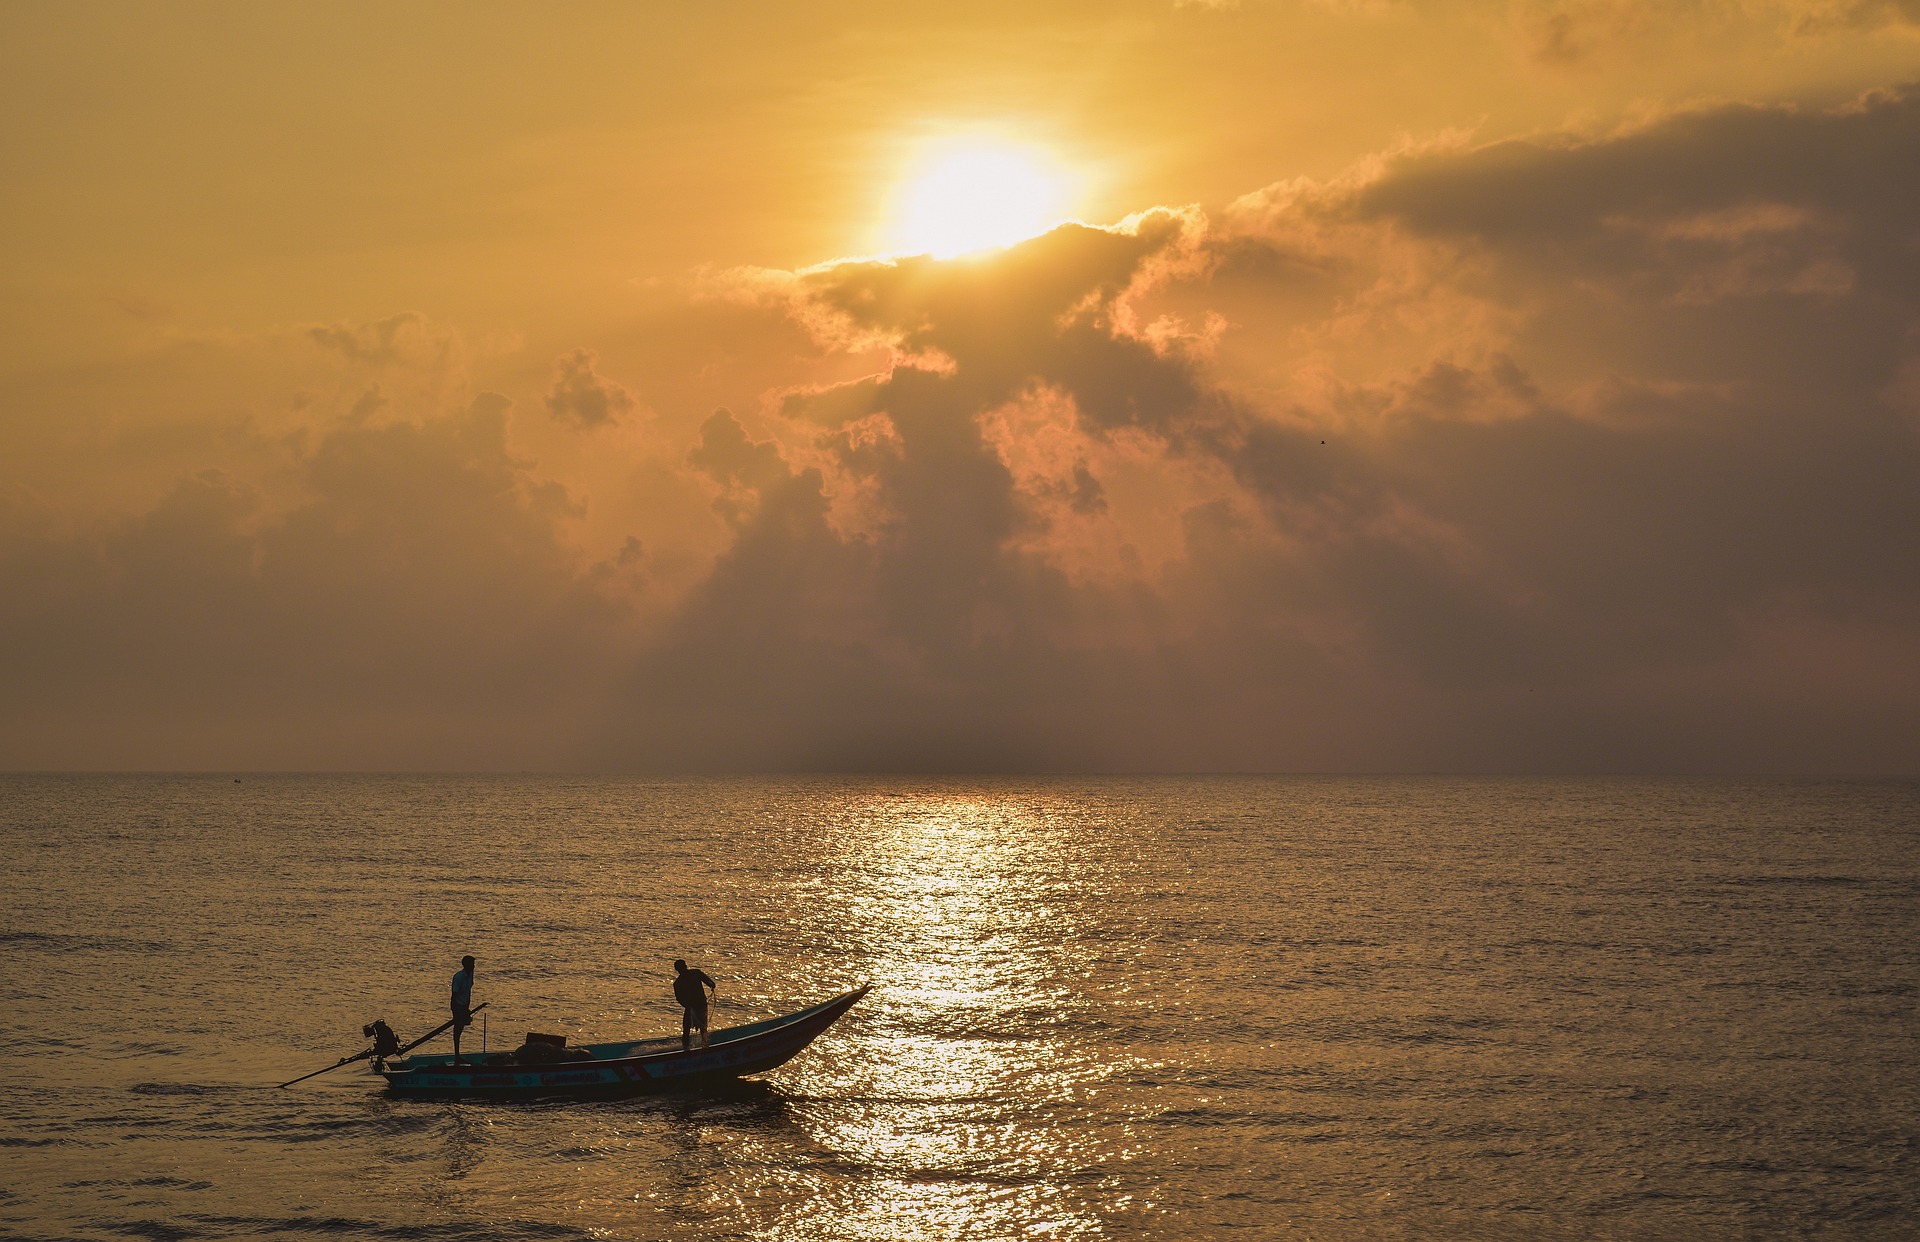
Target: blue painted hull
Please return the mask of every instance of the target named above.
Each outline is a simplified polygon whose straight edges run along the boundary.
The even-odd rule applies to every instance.
[[[712,1032],[708,1047],[682,1051],[678,1039],[584,1045],[594,1059],[537,1066],[453,1065],[451,1055],[418,1056],[376,1067],[393,1094],[412,1098],[465,1097],[608,1096],[691,1089],[772,1069],[797,1055],[871,989],[868,985],[812,1007],[774,1019]]]

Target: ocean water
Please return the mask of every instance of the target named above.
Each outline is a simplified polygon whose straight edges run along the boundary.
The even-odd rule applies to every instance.
[[[632,778],[0,776],[0,1044],[0,1236],[27,1238],[1052,1239],[1907,1237],[1920,1228],[1920,788],[1910,783],[1447,779],[636,779]],[[462,952],[476,954],[492,1049],[539,1028],[582,1039],[677,1033],[669,961],[683,955],[719,979],[718,1026],[783,1012],[871,980],[875,991],[795,1062],[723,1093],[602,1102],[430,1103],[390,1099],[359,1065],[280,1091],[272,1085],[362,1048],[360,1024],[383,1016],[408,1038],[444,1020],[447,982]]]

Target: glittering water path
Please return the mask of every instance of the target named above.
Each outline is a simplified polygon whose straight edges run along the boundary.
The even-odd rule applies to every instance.
[[[10,864],[0,925],[0,1233],[23,1237],[1092,1238],[1817,1235],[1897,1238],[1920,1216],[1920,785],[1896,783],[1338,779],[916,781],[205,777],[0,777],[0,833]],[[359,1048],[359,1024],[383,1015],[407,1037],[441,1021],[446,981],[462,952],[476,953],[495,1048],[534,1028],[605,1038],[677,1031],[667,961],[684,955],[721,978],[721,1023],[782,1012],[870,979],[876,991],[806,1054],[766,1079],[717,1096],[595,1103],[431,1104],[386,1099],[356,1066],[283,1092],[268,1085]]]

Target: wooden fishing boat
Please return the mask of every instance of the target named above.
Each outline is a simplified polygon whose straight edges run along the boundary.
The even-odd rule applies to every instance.
[[[868,985],[797,1012],[754,1023],[711,1031],[707,1045],[684,1051],[678,1038],[580,1045],[589,1058],[534,1065],[493,1063],[499,1056],[454,1065],[451,1054],[412,1056],[374,1063],[374,1072],[384,1075],[391,1093],[408,1097],[510,1097],[614,1095],[694,1088],[772,1069],[794,1057],[871,990]]]

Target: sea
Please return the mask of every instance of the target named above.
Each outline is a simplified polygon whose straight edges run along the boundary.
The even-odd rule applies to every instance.
[[[681,1240],[1911,1238],[1920,1227],[1920,782],[1892,781],[1363,777],[781,778],[194,774],[0,776],[0,1237],[42,1239],[344,1238]],[[362,1025],[382,1017],[408,1039],[445,1020],[450,976],[471,953],[487,1024],[466,1038],[499,1052],[538,1030],[579,1042],[679,1034],[670,962],[683,957],[718,980],[717,1027],[781,1014],[870,982],[869,995],[793,1062],[722,1091],[598,1101],[431,1102],[389,1097],[363,1063],[278,1088],[363,1048]]]

